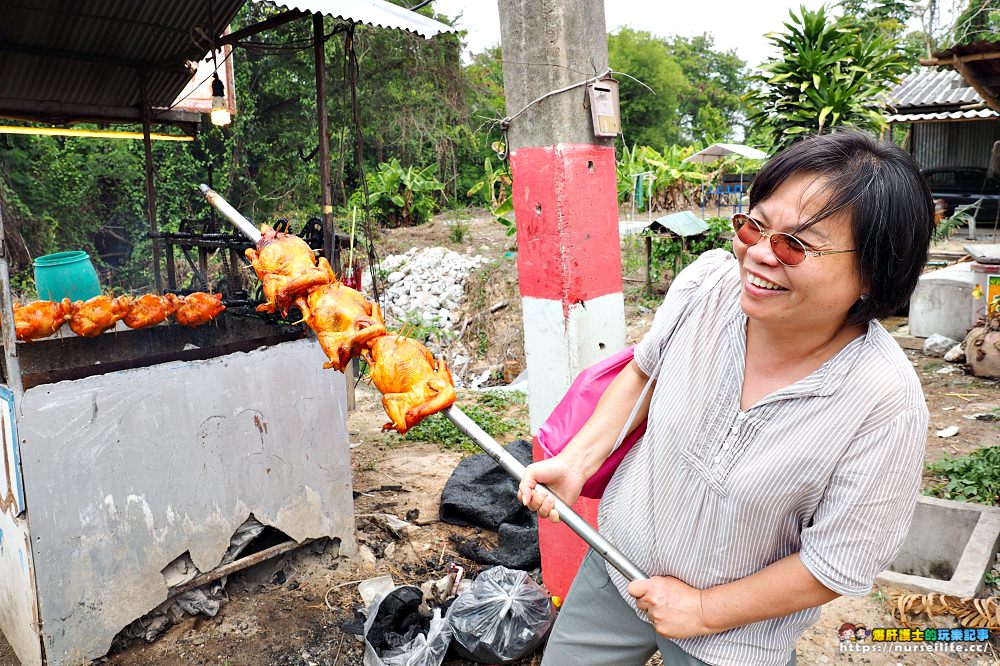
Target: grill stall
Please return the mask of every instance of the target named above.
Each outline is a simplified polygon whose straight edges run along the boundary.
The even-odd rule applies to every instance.
[[[158,290],[181,290],[173,256],[191,265],[196,287],[203,287],[210,251],[226,255],[226,311],[209,324],[193,329],[169,323],[138,331],[120,326],[95,338],[79,338],[68,332],[29,344],[15,340],[11,290],[0,207],[0,433],[0,627],[24,666],[75,666],[103,656],[120,630],[187,587],[170,576],[172,562],[192,562],[202,583],[315,539],[329,539],[330,548],[350,556],[356,549],[346,422],[347,392],[343,374],[323,370],[324,354],[300,329],[252,315],[240,254],[250,243],[207,223],[192,222],[173,234],[160,233],[157,222],[150,136],[153,123],[173,124],[192,134],[201,116],[170,106],[192,78],[186,63],[203,59],[245,0],[181,0],[169,3],[104,2],[83,14],[68,0],[6,8],[0,46],[0,116],[50,123],[143,123],[152,265]],[[287,541],[220,567],[234,533],[251,517],[287,536]]]

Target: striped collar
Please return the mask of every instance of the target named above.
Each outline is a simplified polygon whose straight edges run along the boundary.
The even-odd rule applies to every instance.
[[[842,349],[807,376],[766,396],[749,409],[753,410],[768,403],[795,398],[828,396],[836,392],[843,383],[860,356],[863,349],[873,344],[881,326],[876,320],[870,320],[866,333],[853,339]],[[748,317],[738,306],[726,325],[728,350],[733,363],[733,370],[738,378],[738,386],[742,387],[745,372],[746,332]]]

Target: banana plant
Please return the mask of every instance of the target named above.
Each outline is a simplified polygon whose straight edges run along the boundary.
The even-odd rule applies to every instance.
[[[635,193],[635,181],[638,174],[648,172],[652,174],[652,181],[648,193],[651,200],[651,207],[655,210],[671,209],[697,200],[699,187],[707,177],[696,164],[682,161],[701,147],[697,145],[684,147],[673,145],[665,147],[662,153],[649,146],[633,146],[630,150],[626,145],[622,150],[622,155],[617,165],[618,193],[620,202],[629,200]]]
[[[485,157],[484,162],[484,176],[469,189],[467,196],[473,196],[480,193],[495,219],[506,228],[506,234],[511,237],[516,231],[515,221],[511,195],[512,180],[506,172],[498,169],[494,169],[490,157]]]
[[[388,162],[381,163],[375,172],[368,175],[369,200],[379,219],[390,226],[409,226],[426,222],[435,209],[436,203],[431,192],[443,190],[444,185],[435,178],[436,165],[421,167],[410,166],[404,169],[398,159],[394,158]]]

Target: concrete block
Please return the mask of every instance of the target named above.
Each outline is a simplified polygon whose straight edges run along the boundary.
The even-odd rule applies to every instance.
[[[918,500],[910,530],[900,553],[890,568],[878,577],[877,582],[910,590],[921,594],[939,593],[963,597],[980,596],[984,590],[984,581],[1000,542],[1000,508],[921,496]]]
[[[927,337],[934,334],[940,334],[956,340],[963,340],[974,323],[972,319],[973,291],[976,283],[976,277],[972,271],[970,263],[966,262],[925,273],[921,276],[910,300],[909,317],[909,331],[912,336]]]

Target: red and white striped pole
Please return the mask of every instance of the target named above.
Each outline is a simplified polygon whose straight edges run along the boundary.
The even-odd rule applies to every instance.
[[[533,104],[538,98],[604,72],[608,62],[603,0],[499,0],[505,93],[508,116],[513,116],[508,133],[518,251],[518,271],[522,298],[531,428],[534,434],[581,370],[624,347],[625,333],[619,237],[614,140],[595,138],[590,109],[585,106],[586,86],[576,87]],[[540,526],[543,578],[552,594],[562,596],[568,588],[586,547],[569,529],[542,521]],[[575,507],[580,514],[596,523],[596,500],[581,500]]]

